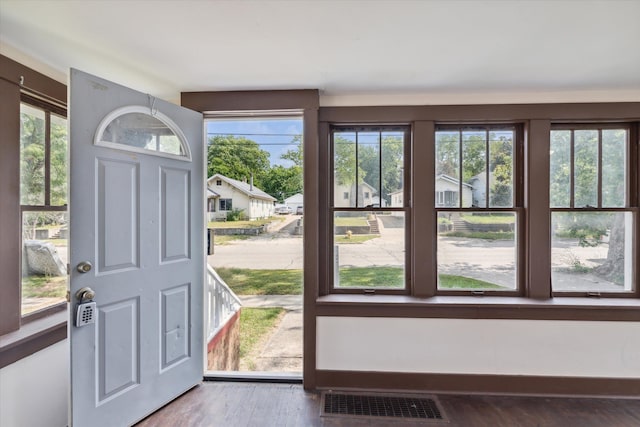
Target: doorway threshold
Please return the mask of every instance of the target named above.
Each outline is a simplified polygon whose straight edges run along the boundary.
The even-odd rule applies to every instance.
[[[303,380],[302,373],[282,372],[272,372],[260,371],[250,372],[228,371],[205,371],[203,377],[203,381],[236,382],[250,382],[273,383],[302,384]]]

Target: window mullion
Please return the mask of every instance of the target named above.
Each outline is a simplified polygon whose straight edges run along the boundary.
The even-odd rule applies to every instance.
[[[597,150],[598,156],[597,163],[598,161],[597,168],[597,207],[602,209],[602,148],[602,131],[601,127],[598,131],[598,143]]]
[[[51,114],[49,110],[45,110],[45,151],[44,155],[45,165],[45,177],[44,175],[45,192],[44,197],[45,195],[44,206],[50,206],[51,204],[51,160]]]

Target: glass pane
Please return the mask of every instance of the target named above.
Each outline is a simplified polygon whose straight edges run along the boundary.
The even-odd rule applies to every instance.
[[[21,311],[22,315],[37,311],[59,303],[65,301],[67,287],[68,235],[67,212],[23,212],[22,221],[23,252],[22,259],[22,304]]]
[[[626,207],[626,171],[627,131],[624,129],[607,130],[602,130],[602,207]]]
[[[163,122],[157,118],[149,114],[137,112],[123,114],[117,117],[110,122],[105,129],[100,139],[103,142],[108,142],[115,143],[157,152],[180,155],[185,155],[185,154],[179,139],[173,131]]]
[[[383,178],[382,179],[382,199],[378,201],[377,205],[381,207],[391,206],[392,207],[404,207],[403,191],[404,157],[404,133],[400,132],[382,132],[382,152],[381,157]],[[374,207],[376,203],[374,199]]]
[[[477,131],[464,131],[462,134],[462,175],[463,181],[462,188],[461,207],[487,207],[486,163],[487,143],[485,130],[479,130]]]
[[[517,275],[516,214],[500,212],[465,213],[455,212],[438,212],[438,235],[437,250],[438,272],[438,290],[515,290],[517,286]]]
[[[558,131],[551,131],[550,152],[550,207],[570,207],[571,187],[571,131],[566,130]]]
[[[177,155],[182,155],[182,149],[180,141],[176,135],[160,135],[159,138],[160,147],[159,151],[165,153]]]
[[[552,290],[557,291],[610,292],[630,292],[634,290],[633,281],[634,258],[633,249],[633,214],[629,212],[552,212]]]
[[[356,173],[359,173],[356,163],[356,133],[336,132],[334,135],[334,207],[356,207],[356,196],[355,192],[356,182]]]
[[[576,130],[574,133],[574,207],[597,207],[598,203],[598,130]]]
[[[67,147],[68,143],[67,128],[67,119],[51,113],[50,120],[51,129],[50,134],[51,139],[50,160],[50,204],[53,206],[62,206],[67,204]]]
[[[357,136],[358,148],[357,156],[358,158],[358,185],[356,193],[357,202],[356,207],[373,207],[375,197],[379,204],[380,184],[380,167],[381,163],[380,148],[380,132],[358,132]]]
[[[334,288],[370,288],[401,289],[405,288],[405,219],[404,212],[396,212],[384,214],[369,212],[334,212]]]
[[[458,207],[458,200],[460,168],[459,169],[460,155],[460,133],[457,131],[437,131],[436,136],[436,199],[435,203],[436,207]]]
[[[514,132],[509,130],[490,132],[489,137],[489,142],[490,194],[489,202],[491,207],[513,207],[513,148]]]
[[[20,201],[22,205],[44,205],[45,201],[45,115],[44,111],[25,104],[21,104],[20,111],[20,172],[21,176],[20,187]]]

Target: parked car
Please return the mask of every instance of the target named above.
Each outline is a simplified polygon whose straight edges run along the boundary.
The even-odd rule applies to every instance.
[[[297,206],[296,211],[296,215],[303,215],[303,206]]]
[[[288,206],[278,206],[280,207],[276,207],[275,212],[277,214],[284,215],[288,214],[292,214],[292,208]]]

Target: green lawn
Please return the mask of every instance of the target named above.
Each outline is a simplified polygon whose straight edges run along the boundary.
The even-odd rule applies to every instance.
[[[367,221],[366,217],[335,217],[334,220],[334,226],[367,226],[369,225]]]
[[[373,235],[369,234],[367,235],[353,234],[349,239],[344,235],[338,235],[334,236],[334,243],[339,244],[359,244],[380,237],[380,235],[373,234]]]
[[[511,224],[515,222],[515,215],[510,214],[508,215],[461,215],[461,217],[464,221],[475,224]]]
[[[238,268],[225,268],[221,267],[215,269],[221,277],[236,294],[241,295],[298,295],[302,294],[302,270],[287,270],[283,269],[273,270],[244,269]]]
[[[255,363],[253,358],[259,350],[257,347],[261,342],[262,338],[272,330],[276,325],[285,311],[284,309],[279,307],[271,308],[253,308],[245,307],[241,309],[240,320],[240,346],[239,355],[241,359],[241,363],[245,365],[251,370],[255,369]]]
[[[233,291],[239,295],[302,295],[302,270],[260,270],[233,268],[217,268],[216,270]],[[351,267],[340,269],[340,279],[339,288],[402,288],[404,284],[404,269],[399,267]],[[441,274],[439,278],[439,284],[441,288],[458,289],[499,289],[504,287],[488,282],[461,276]]]
[[[461,276],[441,274],[439,276],[439,288],[456,289],[504,289],[504,287],[488,282],[476,279]]]
[[[25,297],[41,298],[60,297],[65,297],[67,289],[67,277],[63,276],[55,276],[57,277],[32,275],[22,277],[22,296]]]

